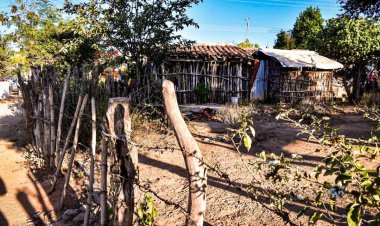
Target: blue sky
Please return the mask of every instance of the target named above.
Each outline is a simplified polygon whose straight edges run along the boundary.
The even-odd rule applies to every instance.
[[[287,30],[291,29],[298,15],[308,6],[320,7],[324,19],[328,19],[336,16],[340,11],[340,7],[335,0],[255,0],[204,0],[203,3],[193,6],[188,12],[189,16],[197,21],[201,29],[187,28],[180,33],[186,38],[197,41],[199,43],[223,44],[224,43],[237,43],[241,42],[245,39],[246,31],[246,25],[245,18],[250,18],[250,31],[247,38],[263,47],[272,47],[276,38],[276,33],[281,29]],[[11,2],[16,0],[0,0],[0,10],[6,10]],[[58,6],[62,5],[64,0],[51,0]],[[72,0],[76,3],[84,0]]]
[[[201,29],[187,28],[182,32],[183,36],[189,39],[195,40],[199,43],[237,43],[241,42],[245,39],[246,23],[244,19],[250,17],[250,32],[247,38],[263,47],[272,47],[276,38],[276,33],[281,29],[287,30],[291,29],[298,15],[308,6],[320,7],[324,19],[328,19],[336,16],[340,11],[340,6],[333,0],[269,0],[265,1],[261,0],[203,0],[205,1],[189,10],[189,15],[197,21]]]

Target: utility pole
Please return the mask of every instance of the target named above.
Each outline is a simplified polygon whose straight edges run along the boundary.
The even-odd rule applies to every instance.
[[[247,41],[248,37],[249,29],[250,22],[250,18],[248,17],[244,19],[246,22],[246,37],[245,37]]]

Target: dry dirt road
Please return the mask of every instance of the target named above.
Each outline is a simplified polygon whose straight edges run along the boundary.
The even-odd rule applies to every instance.
[[[0,101],[0,226],[13,225],[27,225],[28,219],[34,216],[38,218],[36,213],[49,211],[53,209],[53,205],[51,204],[43,186],[37,181],[32,172],[28,168],[23,157],[24,149],[20,148],[23,141],[21,133],[19,131],[22,121],[21,116],[14,112],[19,104],[18,99],[13,99]]]

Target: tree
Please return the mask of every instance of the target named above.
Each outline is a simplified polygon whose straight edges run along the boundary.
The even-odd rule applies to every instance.
[[[51,62],[58,51],[61,47],[60,43],[50,38],[49,37],[56,33],[56,25],[61,19],[57,9],[47,0],[41,0],[27,1],[17,0],[11,7],[10,13],[1,13],[0,19],[4,23],[15,28],[13,32],[6,35],[11,38],[11,42],[16,45],[19,50],[18,53],[26,59],[28,64],[38,64],[42,62]]]
[[[244,39],[246,40],[242,42],[236,45],[239,47],[242,48],[254,48],[254,44],[250,42],[248,38],[246,39]]]
[[[259,44],[257,43],[254,44],[250,42],[251,41],[247,38],[246,40],[236,45],[241,48],[260,48]]]
[[[75,15],[79,15],[82,24],[88,29],[98,33],[101,38],[97,44],[105,48],[111,48],[116,50],[121,55],[117,59],[117,63],[128,63],[130,71],[128,74],[132,80],[133,87],[140,87],[142,82],[149,85],[152,81],[142,81],[140,75],[146,65],[146,59],[157,65],[161,65],[168,56],[179,46],[189,46],[195,42],[184,39],[178,32],[188,26],[193,26],[198,27],[197,23],[186,15],[186,10],[194,4],[199,4],[202,0],[180,0],[176,1],[158,0],[153,1],[129,0],[122,0],[118,1],[110,0],[91,0],[88,2],[75,5],[70,4],[66,4],[66,11]],[[148,87],[147,92],[151,92]]]
[[[8,71],[9,67],[10,58],[9,53],[10,51],[6,41],[5,37],[0,35],[0,77],[4,77]]]
[[[364,15],[368,17],[369,18],[380,18],[380,1],[376,0],[339,0],[338,2],[340,3],[345,11],[346,14],[352,17],[359,17],[360,15]]]
[[[323,28],[324,21],[322,17],[321,12],[319,8],[308,7],[305,11],[301,12],[299,16],[296,21],[292,30],[292,36],[294,40],[295,46],[296,48],[300,48],[314,50],[316,49],[319,35]]]
[[[77,18],[73,19],[66,19],[62,18],[61,13],[49,0],[36,0],[30,1],[24,0],[17,0],[11,7],[10,12],[4,12],[0,13],[0,22],[9,27],[15,27],[14,31],[6,34],[7,39],[7,43],[12,42],[16,47],[17,50],[12,58],[22,60],[22,64],[26,66],[33,65],[39,65],[48,63],[53,64],[57,63],[61,64],[70,63],[81,63],[87,61],[91,61],[95,55],[95,48],[93,44],[97,41],[92,37],[87,37],[84,33],[92,31],[89,29],[85,29],[84,24],[80,23]]]
[[[356,100],[359,100],[361,89],[361,72],[364,66],[377,55],[378,56],[380,48],[380,27],[378,24],[378,20],[361,18],[353,19],[343,15],[339,17],[328,20],[327,24],[322,33],[322,41],[319,47],[319,52],[324,55],[337,60],[345,65],[346,69],[352,67],[356,72],[354,78],[354,96]]]
[[[274,48],[281,49],[293,49],[295,46],[294,41],[291,35],[291,31],[285,32],[287,31],[281,30],[280,31],[277,35],[276,34],[277,38],[275,42]]]

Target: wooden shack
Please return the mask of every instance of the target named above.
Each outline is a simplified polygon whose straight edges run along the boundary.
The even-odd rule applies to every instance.
[[[335,61],[320,55],[314,51],[302,50],[289,50],[267,49],[260,49],[254,53],[254,58],[260,60],[258,69],[254,73],[255,80],[251,90],[251,98],[273,102],[281,102],[294,103],[303,100],[310,100],[324,102],[330,101],[334,97],[333,86],[333,74],[334,70],[343,68],[343,65]]]
[[[186,104],[191,103],[217,103],[224,104],[230,102],[232,97],[238,97],[239,102],[249,100],[250,96],[250,79],[252,76],[252,50],[245,50],[233,45],[200,45],[198,44],[191,47],[186,47],[178,48],[174,54],[170,57],[166,66],[164,77],[173,81],[175,85],[178,101],[180,103]]]

